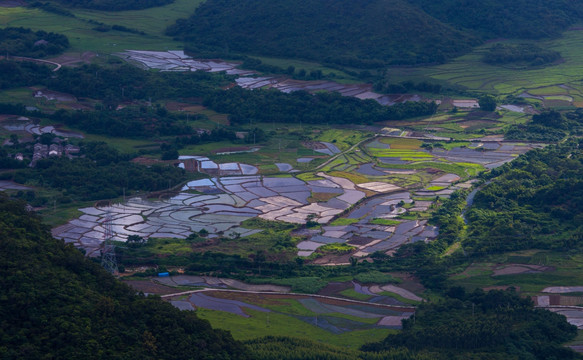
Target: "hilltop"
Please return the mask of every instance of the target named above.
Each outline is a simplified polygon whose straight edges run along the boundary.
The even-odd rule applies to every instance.
[[[443,62],[467,52],[474,46],[485,40],[502,37],[526,39],[536,39],[549,36],[555,36],[582,17],[581,7],[582,1],[536,2],[517,1],[510,4],[495,0],[485,2],[452,0],[438,3],[421,0],[372,0],[361,2],[342,0],[294,1],[275,0],[268,2],[257,1],[209,0],[202,4],[190,18],[179,20],[167,30],[167,34],[185,41],[189,50],[199,53],[212,52],[226,54],[230,52],[269,56],[311,59],[339,65],[367,68],[389,65],[411,65]]]

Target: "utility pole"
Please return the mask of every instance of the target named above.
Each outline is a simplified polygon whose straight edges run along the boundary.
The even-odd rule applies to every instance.
[[[101,265],[104,269],[116,277],[119,273],[115,252],[115,245],[111,242],[113,241],[112,220],[111,215],[108,211],[104,224],[105,231],[103,247],[101,251],[102,256]]]

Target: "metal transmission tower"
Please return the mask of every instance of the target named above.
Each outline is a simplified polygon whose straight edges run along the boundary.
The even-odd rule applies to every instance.
[[[105,233],[104,238],[103,247],[101,251],[102,257],[101,264],[104,269],[110,273],[114,275],[119,275],[118,268],[115,252],[115,246],[112,241],[113,237],[112,224],[112,220],[111,215],[108,211],[104,223]]]

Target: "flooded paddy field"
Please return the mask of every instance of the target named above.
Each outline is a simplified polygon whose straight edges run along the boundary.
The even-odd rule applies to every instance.
[[[255,217],[292,223],[305,223],[308,217],[324,224],[365,197],[365,192],[356,189],[356,185],[347,179],[324,175],[326,179],[305,182],[292,177],[234,176],[192,181],[185,185],[180,192],[168,199],[153,200],[138,198],[130,198],[126,203],[103,207],[91,207],[78,209],[84,214],[66,224],[53,229],[53,236],[64,240],[86,250],[89,255],[97,256],[105,235],[106,220],[109,215],[114,240],[125,241],[129,235],[137,235],[146,238],[152,237],[185,238],[194,232],[198,232],[204,229],[209,232],[209,237],[224,236],[246,236],[262,230],[246,229],[240,226],[243,221]],[[314,193],[327,193],[337,195],[326,202],[310,203],[307,199]]]

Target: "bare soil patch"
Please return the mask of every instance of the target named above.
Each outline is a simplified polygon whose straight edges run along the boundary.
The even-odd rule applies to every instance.
[[[328,254],[314,260],[312,264],[323,265],[346,265],[350,264],[350,260],[351,254],[336,255],[334,254]]]
[[[518,274],[533,273],[537,273],[554,270],[554,268],[552,267],[538,265],[516,264],[505,264],[503,265],[497,266],[493,268],[494,274],[493,272],[492,276],[508,275]]]
[[[353,287],[353,284],[350,282],[332,282],[318,292],[319,295],[330,296],[334,296],[341,292],[342,291]]]
[[[93,52],[88,51],[81,53],[66,53],[56,57],[47,60],[58,63],[64,66],[72,66],[70,67],[80,66],[84,64],[90,64],[94,58],[98,55]]]
[[[318,149],[327,149],[327,147],[323,144],[319,142],[309,141],[305,141],[301,144],[305,147],[309,149],[315,150]]]
[[[121,280],[125,283],[137,291],[142,291],[140,292],[160,295],[170,294],[175,293],[177,290],[173,288],[156,283],[149,280]]]

